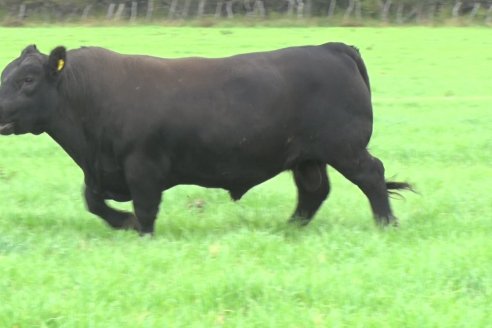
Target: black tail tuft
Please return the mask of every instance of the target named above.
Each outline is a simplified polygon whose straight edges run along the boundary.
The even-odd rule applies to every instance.
[[[396,190],[406,190],[414,192],[416,191],[413,188],[409,183],[403,182],[386,181],[386,185],[388,192],[391,196],[400,196],[398,197],[405,198]]]

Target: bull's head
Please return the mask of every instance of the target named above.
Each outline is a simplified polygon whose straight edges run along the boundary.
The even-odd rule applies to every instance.
[[[24,49],[19,57],[8,64],[1,74],[0,97],[0,134],[4,135],[29,133],[38,134],[44,132],[52,114],[58,105],[57,91],[61,73],[64,69],[66,57],[66,51],[64,47],[57,47],[48,56],[39,52],[35,46],[31,45]]]

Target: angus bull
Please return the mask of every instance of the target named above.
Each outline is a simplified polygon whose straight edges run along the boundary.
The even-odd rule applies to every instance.
[[[326,198],[330,190],[326,164],[332,166],[360,188],[369,199],[377,223],[384,225],[397,222],[389,205],[388,190],[410,188],[406,183],[385,181],[383,163],[369,154],[366,148],[371,137],[373,121],[369,80],[365,66],[356,48],[340,43],[329,43],[318,46],[293,47],[269,52],[253,53],[218,59],[195,58],[167,59],[135,55],[123,55],[98,47],[86,47],[66,52],[65,47],[57,47],[48,55],[40,53],[34,45],[29,46],[2,71],[0,93],[0,133],[4,135],[46,132],[63,148],[82,169],[85,177],[85,198],[89,211],[105,220],[111,227],[119,229],[134,229],[143,234],[153,232],[163,190],[182,184],[191,184],[228,190],[233,200],[238,200],[251,188],[283,171],[292,170],[298,191],[297,207],[290,221],[307,224]],[[134,214],[116,210],[105,204],[108,199],[119,201],[133,201]]]

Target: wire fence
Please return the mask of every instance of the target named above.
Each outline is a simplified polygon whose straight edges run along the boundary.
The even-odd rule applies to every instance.
[[[211,19],[238,19],[245,18],[267,20],[286,18],[293,20],[303,20],[313,18],[323,19],[327,24],[362,24],[368,21],[376,21],[392,24],[423,24],[451,20],[488,25],[492,24],[492,1],[475,1],[375,0],[186,0],[171,0],[163,1],[149,0],[113,2],[109,1],[32,1],[0,0],[0,12],[4,17],[4,24],[21,24],[28,21],[57,22],[111,21],[118,22],[130,22],[174,20]]]

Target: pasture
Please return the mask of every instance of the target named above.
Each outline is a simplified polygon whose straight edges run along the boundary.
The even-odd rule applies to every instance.
[[[44,54],[59,44],[72,48],[84,45],[98,45],[126,53],[142,53],[169,57],[192,56],[219,56],[298,45],[340,41],[359,46],[372,82],[375,126],[369,149],[385,163],[387,177],[412,182],[419,194],[405,193],[405,199],[392,199],[393,210],[400,220],[400,229],[378,230],[373,222],[368,202],[360,190],[330,168],[332,192],[311,224],[300,229],[285,224],[295,205],[295,187],[290,173],[285,173],[249,191],[239,203],[233,203],[225,191],[188,186],[177,187],[165,192],[154,238],[139,238],[135,232],[113,231],[85,209],[82,194],[82,172],[49,136],[0,137],[0,327],[439,327],[492,327],[492,124],[492,29],[482,28],[184,28],[136,27],[78,27],[0,28],[0,67],[5,67],[27,44],[36,43]]]

